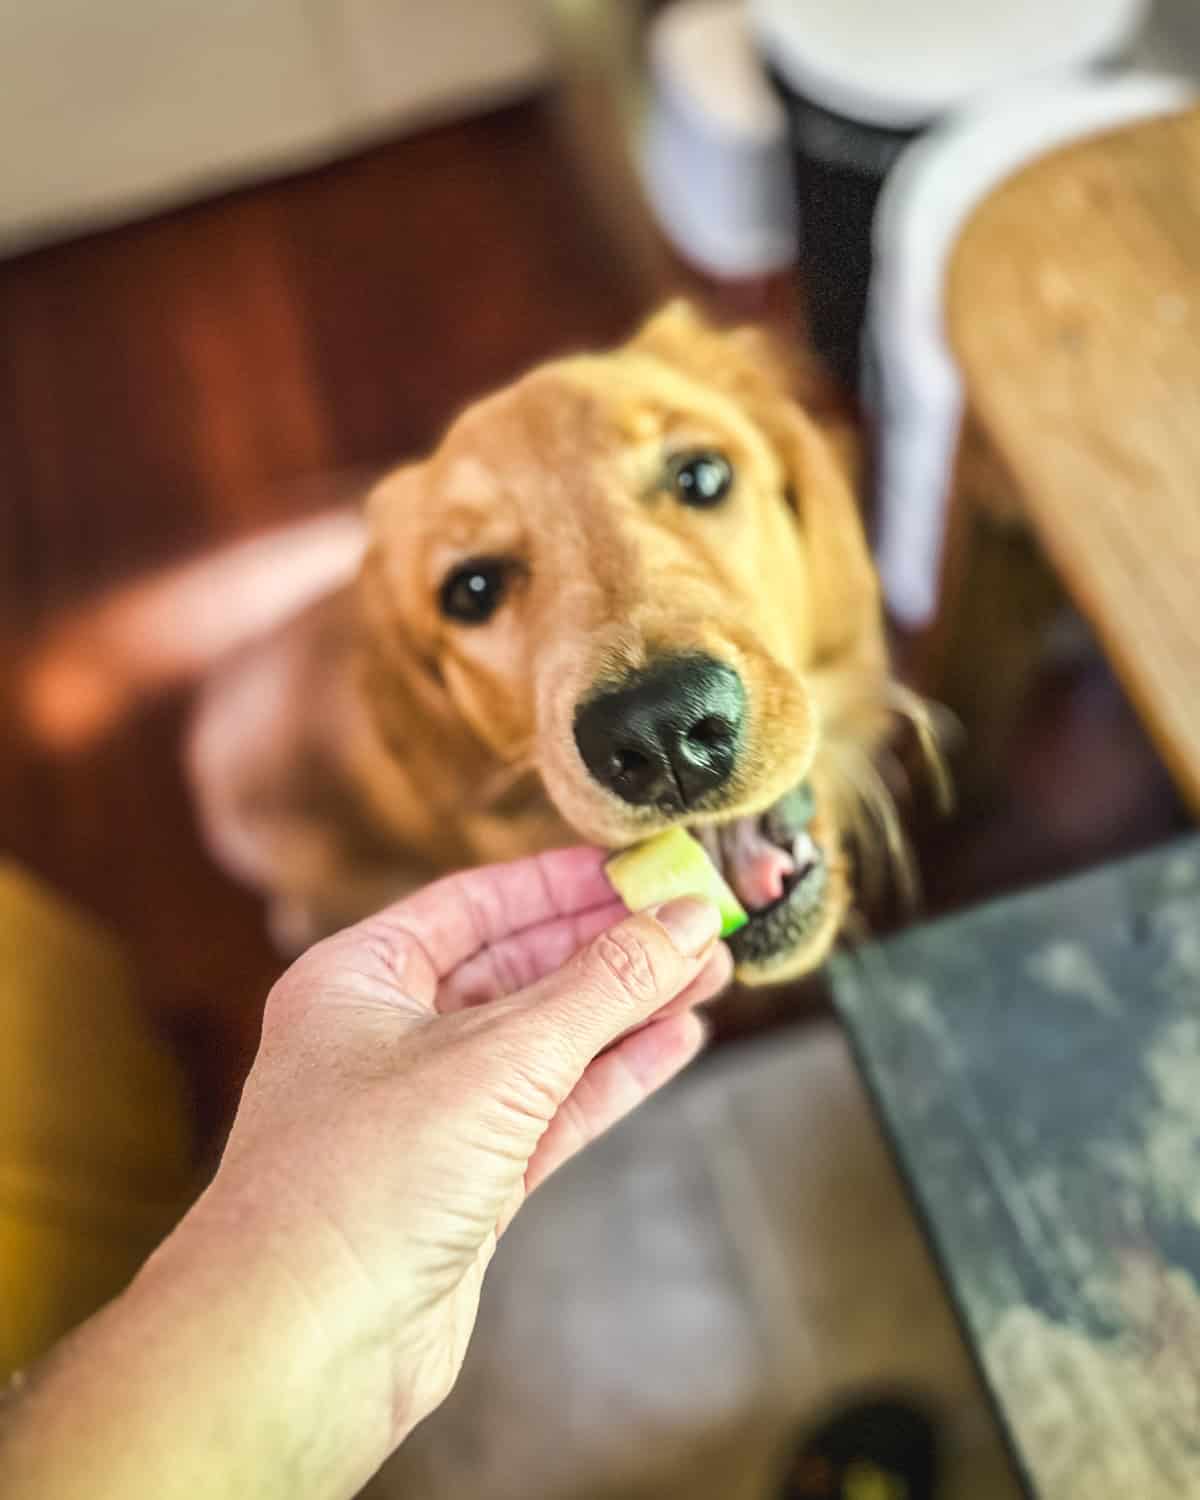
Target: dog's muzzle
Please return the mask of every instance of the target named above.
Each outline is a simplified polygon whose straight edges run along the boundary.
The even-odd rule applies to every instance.
[[[810,830],[815,814],[813,795],[805,782],[761,814],[722,818],[722,792],[736,769],[742,748],[746,702],[742,681],[734,669],[707,656],[694,654],[669,657],[604,686],[580,706],[573,721],[576,745],[592,780],[632,808],[653,810],[668,821],[689,827],[735,892],[751,918],[730,943],[740,964],[767,964],[802,946],[822,923],[829,868],[824,852]]]

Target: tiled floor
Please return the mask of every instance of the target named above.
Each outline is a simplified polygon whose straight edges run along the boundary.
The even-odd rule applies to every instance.
[[[829,1023],[777,1042],[756,1041],[688,1076],[551,1182],[516,1222],[495,1261],[463,1377],[447,1405],[417,1431],[369,1492],[379,1499],[459,1500],[466,1495],[509,1500],[769,1500],[785,1451],[799,1429],[845,1397],[882,1390],[903,1392],[937,1414],[947,1446],[947,1500],[1018,1500],[1008,1461],[841,1037]]]

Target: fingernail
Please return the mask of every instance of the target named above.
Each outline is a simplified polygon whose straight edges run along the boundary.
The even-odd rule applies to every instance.
[[[650,914],[663,926],[675,947],[684,956],[697,956],[717,938],[720,927],[720,914],[711,903],[692,897],[682,897],[652,909]]]

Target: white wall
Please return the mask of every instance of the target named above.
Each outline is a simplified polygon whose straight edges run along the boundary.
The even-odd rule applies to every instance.
[[[179,199],[326,157],[380,133],[517,92],[544,74],[548,63],[540,0],[17,0],[0,8],[0,253],[133,215]]]

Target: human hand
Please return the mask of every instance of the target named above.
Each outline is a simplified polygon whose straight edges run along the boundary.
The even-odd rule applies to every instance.
[[[718,917],[708,905],[686,901],[652,915],[627,917],[604,876],[601,853],[576,849],[449,878],[311,949],[278,983],[267,1003],[262,1040],[212,1193],[214,1204],[233,1207],[269,1239],[337,1342],[351,1336],[374,1347],[393,1387],[386,1392],[392,1446],[443,1399],[457,1376],[476,1315],[481,1281],[499,1236],[531,1190],[569,1157],[681,1069],[699,1051],[704,1033],[691,1008],[715,995],[731,978],[729,952],[716,942]]]
[[[442,1400],[457,1376],[476,1315],[481,1281],[500,1234],[537,1183],[684,1066],[698,1051],[704,1033],[691,1008],[716,994],[732,974],[715,909],[691,900],[630,918],[614,898],[596,851],[574,849],[447,879],[309,950],[278,982],[266,1005],[262,1039],[222,1161],[208,1190],[124,1292],[50,1355],[0,1422],[0,1490],[44,1500],[182,1500],[186,1497],[333,1500],[353,1496],[413,1426]]]

